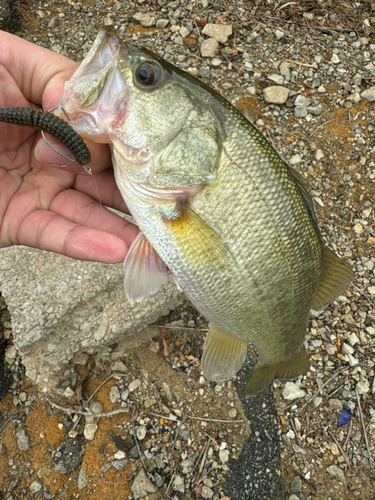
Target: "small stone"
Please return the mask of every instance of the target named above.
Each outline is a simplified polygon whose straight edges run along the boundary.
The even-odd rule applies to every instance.
[[[288,381],[285,385],[284,389],[282,392],[282,396],[287,400],[291,400],[304,397],[306,393],[293,382]]]
[[[42,484],[36,481],[32,482],[29,488],[31,493],[34,494],[35,494],[41,490],[42,488]]]
[[[313,400],[313,404],[316,409],[322,402],[322,397],[315,397]]]
[[[219,51],[219,45],[218,41],[212,38],[211,38],[204,40],[201,45],[200,49],[202,57],[214,57],[218,55]]]
[[[149,493],[157,493],[157,488],[155,487],[147,476],[143,468],[141,468],[132,485],[131,488],[134,498],[134,500],[138,500],[145,497]]]
[[[349,344],[352,346],[358,343],[359,343],[359,339],[357,335],[355,333],[351,333],[348,338]]]
[[[84,435],[87,440],[93,440],[98,426],[96,423],[87,423],[85,426],[84,431]]]
[[[198,75],[202,78],[209,78],[211,73],[210,74],[210,70],[207,68],[199,68]]]
[[[203,486],[202,489],[201,496],[202,494],[202,499],[206,500],[206,499],[208,500],[212,498],[213,498],[213,494],[214,494],[212,489],[207,486]]]
[[[193,470],[194,466],[194,462],[188,459],[186,459],[181,461],[181,470],[183,474],[187,474],[191,472]]]
[[[295,100],[294,103],[295,106],[300,106],[307,107],[311,102],[312,101],[308,98],[302,95],[298,95]]]
[[[118,471],[120,471],[124,470],[125,466],[127,465],[128,461],[127,459],[123,459],[121,460],[116,460],[112,462],[112,466]]]
[[[130,392],[132,392],[138,388],[139,388],[141,384],[141,380],[139,379],[135,379],[129,384],[128,388]]]
[[[140,426],[137,428],[136,435],[138,440],[141,441],[145,438],[147,430],[146,427],[142,426]]]
[[[289,161],[290,165],[295,165],[301,162],[302,160],[301,156],[298,154],[296,154],[291,157]]]
[[[157,400],[154,398],[150,398],[152,399],[147,399],[144,401],[144,405],[145,409],[149,409],[150,408],[157,403]]]
[[[190,33],[189,29],[188,29],[184,26],[182,26],[179,31],[180,34],[183,39],[187,37]]]
[[[354,228],[355,233],[359,235],[360,234],[363,232],[364,228],[360,223],[356,223],[358,224],[355,224],[353,230]]]
[[[291,485],[291,490],[294,494],[295,493],[299,494],[302,490],[301,478],[298,476],[296,476],[292,482]]]
[[[355,92],[347,97],[346,100],[350,102],[354,102],[352,103],[357,104],[360,102],[361,98],[360,94],[357,92]]]
[[[232,419],[236,418],[237,414],[237,412],[236,408],[231,408],[228,412],[228,414],[229,418],[233,418]]]
[[[23,451],[25,451],[29,449],[30,447],[30,439],[25,430],[23,429],[22,429],[16,434],[17,438],[17,444],[19,449]]]
[[[357,389],[358,394],[367,394],[370,389],[369,382],[366,380],[362,381],[359,381],[356,386],[356,391]]]
[[[337,399],[330,399],[329,402],[329,406],[331,409],[338,410],[342,410],[342,401]]]
[[[318,150],[315,150],[313,155],[314,159],[314,160],[319,161],[323,159],[324,158],[324,154],[322,150],[320,149],[316,149]]]
[[[307,116],[308,112],[307,113],[307,108],[303,106],[296,106],[294,110],[294,114],[296,118],[303,118]]]
[[[222,64],[222,60],[219,58],[213,58],[211,61],[211,63],[213,67],[217,67],[221,65]]]
[[[174,488],[175,489],[181,493],[185,493],[184,480],[181,476],[177,475],[174,478],[173,482]]]
[[[334,64],[339,64],[341,62],[337,54],[333,54],[331,58],[331,62]]]
[[[52,455],[52,460],[54,464],[54,471],[63,474],[67,474],[72,472],[80,466],[81,462],[81,457],[83,453],[82,446],[82,440],[80,437],[74,438],[67,437],[56,449]]]
[[[121,373],[126,373],[128,372],[128,368],[127,367],[122,361],[118,360],[117,360],[111,363],[111,369],[112,373],[118,372]]]
[[[317,90],[319,94],[320,93],[325,93],[326,91],[325,87],[321,85],[320,85]]]
[[[156,28],[160,29],[164,29],[169,23],[169,20],[167,19],[158,19],[156,22]]]
[[[190,74],[196,77],[197,75],[198,77],[198,68],[194,67],[189,67],[187,70]]]
[[[267,103],[278,104],[283,104],[285,103],[287,99],[289,94],[289,90],[285,87],[281,86],[272,86],[265,88],[263,91],[264,98]]]
[[[342,346],[342,350],[344,354],[353,354],[354,350],[351,346],[345,343],[343,343]]]
[[[289,496],[288,499],[289,500],[300,500],[300,497],[295,494],[293,494]]]
[[[133,17],[137,22],[138,20],[140,24],[144,27],[151,27],[155,25],[157,20],[148,13],[138,12]]]
[[[109,398],[112,403],[115,403],[119,401],[120,399],[120,392],[117,386],[113,386],[110,390],[109,394]]]
[[[127,400],[129,396],[130,392],[129,390],[126,390],[121,393],[121,399],[123,402],[127,401]]]
[[[307,109],[308,113],[312,114],[310,115],[318,116],[322,113],[323,109],[323,107],[319,105],[317,106],[308,106]]]
[[[225,449],[219,451],[219,456],[220,460],[222,463],[226,463],[229,459],[229,454],[230,454],[229,450]]]
[[[368,286],[368,291],[371,295],[375,295],[375,288],[374,286],[370,286],[369,288]]]
[[[332,465],[326,468],[326,470],[327,472],[337,479],[340,483],[346,487],[346,481],[345,476],[343,472],[340,468],[335,465]]]
[[[227,42],[228,38],[232,35],[232,24],[227,25],[207,23],[203,28],[202,33],[213,38],[214,39],[223,44]]]
[[[284,82],[284,77],[281,75],[275,74],[271,74],[273,75],[269,75],[268,78],[269,80],[277,84],[282,85]]]
[[[275,34],[276,38],[279,39],[283,38],[285,36],[284,31],[280,30],[281,29],[276,29]]]
[[[79,491],[87,486],[87,481],[85,475],[84,469],[81,466],[79,473],[77,481],[77,484]]]
[[[118,450],[120,451],[118,451],[114,454],[114,458],[117,460],[122,460],[127,457],[126,456],[126,455],[124,451]]]
[[[157,473],[155,473],[154,476],[154,482],[156,486],[156,487],[161,488],[163,486],[164,482],[162,476]]]
[[[367,89],[361,93],[361,97],[363,98],[370,103],[375,101],[375,86],[374,86]]]
[[[96,415],[99,414],[103,413],[103,407],[102,403],[96,400],[92,400],[89,404],[89,409],[91,412],[92,413]]]

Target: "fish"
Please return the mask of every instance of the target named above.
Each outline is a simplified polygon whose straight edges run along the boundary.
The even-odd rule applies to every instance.
[[[249,343],[258,351],[258,361],[244,388],[245,395],[253,395],[270,385],[273,380],[294,378],[307,372],[310,366],[304,343],[310,309],[321,310],[343,292],[353,279],[353,273],[349,266],[325,245],[317,223],[312,201],[302,176],[285,162],[265,137],[227,100],[207,85],[148,50],[122,41],[113,33],[101,30],[91,49],[70,80],[66,82],[59,107],[69,114],[70,123],[81,136],[110,145],[116,183],[140,231],[130,248],[124,263],[124,285],[129,299],[133,304],[158,291],[170,273],[192,303],[210,323],[201,361],[202,373],[212,382],[232,379],[245,362]]]

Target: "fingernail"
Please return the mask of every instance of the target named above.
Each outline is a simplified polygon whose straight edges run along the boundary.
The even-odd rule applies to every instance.
[[[66,158],[59,153],[61,153],[70,158],[74,161],[73,156],[69,150],[65,146],[60,143],[52,141],[49,141],[51,145],[45,143],[41,143],[37,145],[34,151],[34,155],[37,160],[44,163],[47,163],[54,166],[62,166],[67,164],[70,160]],[[51,147],[52,146],[58,151],[54,151]]]

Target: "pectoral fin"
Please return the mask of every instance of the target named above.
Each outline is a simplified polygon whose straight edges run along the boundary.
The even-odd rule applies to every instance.
[[[252,396],[264,389],[275,379],[287,379],[294,378],[309,371],[310,364],[305,350],[303,347],[293,358],[273,364],[266,364],[259,361],[257,365],[247,381],[244,388],[244,394],[248,396]]]
[[[159,288],[166,282],[167,276],[167,269],[164,263],[142,233],[140,232],[132,244],[124,261],[124,285],[126,294],[129,300],[132,305],[136,302],[140,301],[150,294],[156,293]]]
[[[241,367],[245,360],[247,352],[247,343],[237,338],[214,327],[210,326],[204,347],[204,351],[201,362],[201,368],[206,378],[213,381],[225,381],[231,379]]]
[[[215,230],[208,225],[187,203],[179,203],[176,215],[172,218],[164,217],[164,222],[170,229],[175,238],[176,244],[180,251],[183,252],[187,259],[191,258],[192,261],[198,260],[212,264],[218,269],[228,267],[228,261],[233,259],[229,251]]]
[[[324,275],[314,299],[312,306],[313,309],[319,311],[325,307],[344,291],[346,287],[350,284],[354,277],[354,273],[347,263],[342,260],[327,247],[323,246],[323,255]]]

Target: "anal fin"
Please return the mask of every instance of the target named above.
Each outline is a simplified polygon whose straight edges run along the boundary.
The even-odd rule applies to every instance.
[[[349,265],[340,258],[325,245],[323,248],[323,254],[324,276],[316,294],[311,308],[318,311],[325,307],[342,293],[351,282],[353,280],[354,274]]]
[[[297,354],[297,355],[289,359],[273,364],[267,364],[260,361],[257,365],[247,381],[244,388],[244,394],[247,396],[252,396],[264,389],[275,379],[291,379],[305,373],[309,370],[310,364],[305,348],[302,348]]]
[[[247,352],[247,342],[241,340],[211,325],[205,342],[204,351],[201,362],[201,367],[206,379],[214,381],[223,381],[230,380],[242,366],[245,360]]]
[[[154,249],[145,237],[141,231],[132,244],[124,261],[124,285],[126,294],[129,300],[132,305],[136,302],[140,301],[150,294],[156,293],[161,286],[166,282],[167,276],[167,267],[158,255]]]

